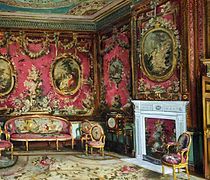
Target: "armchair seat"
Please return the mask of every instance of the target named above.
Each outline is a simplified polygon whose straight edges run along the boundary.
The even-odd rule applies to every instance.
[[[172,154],[167,154],[162,157],[162,161],[163,163],[174,164],[172,165],[176,164],[180,164],[182,160],[182,158],[180,154],[170,153]],[[185,163],[186,160],[187,159],[183,159]]]
[[[104,146],[104,143],[102,142],[90,141],[91,142],[87,142],[88,146],[93,147],[100,147]]]

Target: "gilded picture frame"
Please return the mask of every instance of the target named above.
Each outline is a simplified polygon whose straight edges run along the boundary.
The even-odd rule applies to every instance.
[[[174,34],[169,30],[165,28],[159,27],[158,28],[154,28],[149,30],[144,34],[142,38],[141,49],[141,59],[143,71],[146,76],[151,80],[160,82],[161,81],[165,81],[170,78],[173,74],[176,68],[177,63],[178,51],[177,45]]]
[[[51,79],[54,87],[59,94],[64,95],[73,95],[79,90],[81,86],[82,74],[81,67],[79,59],[75,56],[68,54],[70,55],[65,55],[56,59],[52,65],[51,70]]]
[[[0,70],[0,97],[6,96],[6,95],[10,94],[14,87],[15,83],[15,78],[14,67],[11,62],[11,61],[6,58],[2,56],[0,56],[0,65],[1,63]]]

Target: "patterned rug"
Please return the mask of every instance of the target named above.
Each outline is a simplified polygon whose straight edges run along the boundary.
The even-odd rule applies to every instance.
[[[124,161],[117,157],[107,154],[106,154],[105,158],[101,158],[98,154],[86,156],[82,154],[70,155],[63,155],[59,154],[59,155],[23,156],[19,156],[15,165],[4,169],[0,169],[0,179],[3,180],[41,180],[90,180],[161,180],[169,180],[173,177],[169,175],[163,176],[161,174],[147,170],[138,166]],[[181,178],[182,179],[186,179],[185,177]]]

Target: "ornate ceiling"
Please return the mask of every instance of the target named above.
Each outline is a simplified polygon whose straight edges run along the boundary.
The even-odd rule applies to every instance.
[[[0,0],[0,11],[19,12],[39,13],[46,14],[59,14],[76,15],[83,16],[92,15],[104,8],[108,5],[114,3],[112,4],[116,4],[116,2],[121,2],[118,0],[8,0]]]
[[[129,14],[131,8],[132,0],[0,0],[0,27],[8,27],[31,28],[53,29],[82,30],[89,30],[94,31],[102,27],[108,23],[112,23],[113,21]]]

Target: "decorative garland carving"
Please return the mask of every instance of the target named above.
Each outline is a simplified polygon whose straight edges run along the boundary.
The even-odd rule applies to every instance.
[[[170,82],[170,86],[167,88],[163,87],[165,86],[157,85],[152,86],[150,83],[144,82],[146,81],[142,78],[140,78],[138,84],[139,84],[138,88],[139,94],[140,92],[140,97],[141,99],[150,100],[180,100],[180,95],[179,91],[180,87],[180,83],[178,80],[178,79],[171,81]]]
[[[0,47],[5,47],[7,44],[9,37],[9,33],[8,32],[4,32],[3,34],[2,32],[2,39],[0,39]]]
[[[45,38],[37,39],[30,39],[29,37],[25,36],[27,35],[23,32],[20,33],[19,41],[20,45],[21,45],[23,54],[28,55],[30,58],[35,59],[43,56],[48,54],[50,51],[50,41],[47,33],[45,33]],[[42,43],[42,49],[38,52],[34,52],[30,50],[29,49],[29,44],[31,43],[35,44]]]
[[[113,50],[116,45],[118,45],[123,48],[125,49],[129,49],[130,47],[129,43],[126,42],[120,39],[119,36],[121,33],[125,33],[125,30],[127,30],[128,26],[124,26],[119,30],[115,27],[113,28],[112,37],[111,36],[112,40],[112,42],[104,49],[100,51],[101,55],[107,54],[108,53],[112,50]],[[103,41],[111,37],[103,36],[102,35],[101,41]]]

